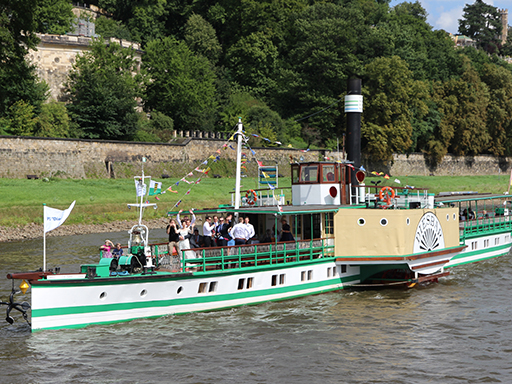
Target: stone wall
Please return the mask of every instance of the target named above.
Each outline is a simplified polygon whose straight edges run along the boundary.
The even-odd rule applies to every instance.
[[[7,136],[0,136],[0,177],[11,178],[26,178],[28,174],[40,177],[99,178],[116,177],[131,177],[139,173],[142,156],[147,158],[146,171],[156,177],[166,175],[173,177],[182,177],[196,167],[205,168],[200,164],[211,155],[217,156],[217,150],[221,150],[221,161],[212,164],[211,174],[217,173],[223,176],[234,176],[235,151],[228,147],[223,149],[226,140],[211,138],[177,138],[171,143],[148,143],[42,138]],[[290,156],[297,160],[316,161],[324,154],[320,151],[310,151],[306,153],[295,149],[267,148],[254,148],[255,156],[248,150],[244,150],[249,161],[246,165],[248,176],[256,176],[257,172],[256,160],[262,161],[266,165],[279,163],[279,173],[288,176],[290,172]]]
[[[26,178],[28,174],[40,177],[99,178],[115,177],[119,178],[132,177],[140,171],[140,163],[143,156],[147,158],[146,171],[155,177],[166,175],[170,177],[182,177],[196,167],[204,168],[201,163],[220,149],[221,161],[211,164],[212,171],[209,175],[233,176],[235,168],[235,151],[229,147],[223,149],[226,139],[217,134],[198,134],[193,132],[181,137],[177,137],[170,143],[145,143],[24,137],[8,136],[0,136],[0,178]],[[362,163],[368,171],[384,172],[394,176],[415,175],[443,175],[452,176],[502,174],[510,172],[512,159],[489,156],[460,157],[447,155],[441,164],[434,169],[429,167],[421,153],[409,155],[396,155],[390,164],[371,164],[367,162]],[[248,149],[244,149],[248,159],[246,175],[256,177],[257,171],[256,159],[267,165],[279,164],[279,173],[285,176],[290,176],[290,157],[298,161],[317,161],[327,156],[336,160],[337,153],[318,151],[304,152],[296,149],[286,148],[253,148],[255,155]]]

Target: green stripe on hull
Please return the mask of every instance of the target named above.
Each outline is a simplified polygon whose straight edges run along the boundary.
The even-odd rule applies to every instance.
[[[480,250],[468,251],[461,254],[455,256],[451,261],[452,264],[447,268],[449,268],[481,261],[506,255],[509,253],[511,246],[510,244],[504,244],[506,245],[496,246],[491,248],[487,248],[484,253],[480,248]],[[482,255],[480,257],[469,260],[464,259],[475,257],[474,256]],[[497,252],[496,251],[500,252],[495,255],[489,255],[489,253]],[[456,261],[460,259],[460,263]]]
[[[33,286],[39,288],[51,289],[59,287],[68,287],[106,286],[130,284],[153,283],[159,283],[167,281],[176,281],[188,279],[198,279],[222,277],[243,274],[266,271],[279,270],[285,271],[288,269],[296,267],[306,267],[312,265],[326,263],[331,263],[335,261],[336,257],[326,257],[324,258],[306,261],[281,263],[277,264],[230,269],[214,271],[186,273],[182,275],[178,273],[157,272],[155,275],[135,275],[128,277],[112,277],[74,280],[70,281],[54,280],[50,282],[47,280],[41,281],[43,284],[34,283]]]
[[[189,298],[179,298],[164,300],[141,302],[136,302],[100,305],[39,309],[32,309],[32,318],[48,316],[67,315],[99,312],[159,307],[169,307],[178,305],[182,305],[233,300],[262,296],[266,296],[296,291],[301,291],[354,280],[354,277],[347,277],[342,279],[338,278],[309,283],[305,283],[298,285],[281,287],[277,287],[261,290],[247,291],[221,295],[203,294]],[[298,293],[297,296],[302,296],[307,294],[302,294]]]

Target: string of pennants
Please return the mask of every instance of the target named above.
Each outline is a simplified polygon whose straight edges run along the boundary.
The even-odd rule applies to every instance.
[[[228,149],[237,150],[230,143],[234,140],[238,133],[236,130],[224,144],[211,155],[178,181],[163,189],[162,184],[164,183],[151,180],[149,187],[148,196],[153,196],[156,200],[160,200],[160,196],[167,193],[171,193],[178,194],[179,192],[176,187],[187,183],[188,188],[181,196],[173,206],[172,209],[177,208],[182,202],[183,198],[191,193],[193,187],[201,182],[203,177],[207,175],[211,170],[210,165],[220,160],[223,152]],[[257,134],[250,134],[246,135],[246,131],[242,131],[243,147],[249,150],[259,166],[262,166],[262,162],[257,159],[255,151],[249,146],[248,142],[251,136],[262,139],[267,142],[282,145],[280,141],[274,141]],[[247,169],[247,165],[250,161],[246,153],[242,152],[241,163],[241,173],[245,176]],[[144,196],[146,193],[146,184],[140,184],[136,179],[137,196]],[[372,175],[390,179],[389,175],[379,172],[372,171]],[[274,193],[275,187],[271,184],[267,184],[272,191],[275,200],[279,202]],[[296,149],[304,153],[311,151],[309,147],[308,149]],[[262,171],[263,177],[268,178],[271,177]],[[396,179],[393,181],[399,185],[401,180]],[[352,164],[347,164],[350,168],[355,169]],[[362,166],[357,169],[366,172]],[[278,205],[278,209],[282,212],[282,207]],[[327,160],[331,160],[331,158],[323,157]],[[293,148],[290,144],[288,147]]]
[[[182,203],[184,196],[190,195],[193,187],[201,182],[203,177],[208,174],[211,169],[210,165],[220,160],[223,151],[228,149],[237,150],[230,143],[234,140],[238,133],[236,130],[224,144],[211,155],[191,171],[189,172],[178,181],[165,188],[161,188],[163,183],[151,180],[148,193],[148,196],[153,196],[156,200],[160,200],[160,196],[167,193],[171,193],[178,194],[179,192],[176,187],[180,186],[180,184],[187,184],[188,188],[181,196],[174,205],[172,209],[176,208]],[[137,196],[144,196],[146,193],[146,185],[135,181],[137,192]],[[242,171],[243,175],[247,169],[246,163],[249,161],[246,153],[242,153],[241,165]],[[244,146],[247,148],[247,142],[249,138],[243,133]],[[268,142],[272,142],[272,141],[259,135],[253,134],[250,136],[259,137]],[[249,148],[254,157],[257,153],[251,148]],[[275,143],[280,145],[281,143],[277,141]],[[145,203],[149,203],[148,199]]]

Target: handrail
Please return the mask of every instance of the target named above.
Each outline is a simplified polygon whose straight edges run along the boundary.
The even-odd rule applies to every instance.
[[[210,272],[217,272],[235,268],[242,268],[264,266],[270,266],[285,263],[292,263],[303,262],[333,256],[334,248],[334,238],[319,238],[321,239],[302,240],[286,242],[270,243],[262,243],[234,246],[203,248],[190,249],[181,251],[180,264],[179,271]],[[192,258],[186,259],[187,253],[191,251],[195,253],[196,258]]]

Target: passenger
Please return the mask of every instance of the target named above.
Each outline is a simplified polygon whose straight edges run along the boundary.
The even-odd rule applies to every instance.
[[[222,224],[220,228],[220,239],[219,237],[220,246],[226,246],[231,239],[230,232],[232,229],[232,215],[228,214],[225,219],[221,218],[220,221],[221,219]]]
[[[173,255],[173,247],[178,253],[179,249],[179,240],[178,228],[175,220],[171,219],[168,226],[167,227],[166,231],[168,235],[168,251],[169,255]]]
[[[267,229],[265,234],[261,240],[261,243],[271,243],[272,241],[272,231],[269,229]]]
[[[246,243],[250,243],[252,238],[255,236],[255,232],[254,227],[253,225],[249,223],[249,217],[245,217],[245,218],[244,222],[247,230],[246,239]]]
[[[105,258],[112,258],[112,248],[114,248],[114,244],[109,240],[107,238],[104,245],[100,246],[100,250],[102,251],[102,257]]]
[[[210,247],[212,246],[212,242],[214,231],[215,226],[212,222],[212,220],[210,216],[206,216],[205,218],[205,222],[203,225],[203,239],[205,246],[206,247]]]
[[[473,210],[472,210],[470,206],[468,209],[468,220],[473,220],[475,218],[475,214]]]
[[[235,245],[241,245],[245,244],[248,237],[247,236],[247,228],[244,222],[244,219],[240,217],[238,220],[238,224],[236,224],[233,228],[231,232],[231,236],[233,237],[235,241]]]
[[[115,247],[112,252],[112,255],[116,257],[120,257],[123,256],[123,250],[120,243],[116,243]]]
[[[190,244],[192,247],[193,248],[200,248],[204,246],[203,236],[199,234],[199,232],[197,228],[196,229],[195,227],[194,232],[190,240]]]
[[[291,228],[290,226],[285,219],[281,219],[282,227],[280,238],[279,241],[285,242],[286,241],[294,241],[294,238],[291,232]]]
[[[195,224],[196,218],[193,212],[193,209],[190,209],[189,211],[192,216],[192,218],[191,222],[188,216],[186,216],[181,219],[180,220],[180,215],[183,210],[181,210],[178,212],[176,220],[179,227],[180,228],[182,228],[182,225],[183,221],[189,221],[191,227]]]

